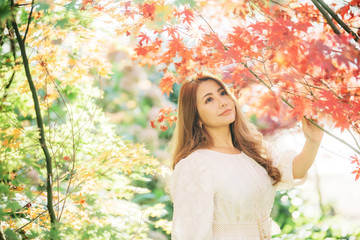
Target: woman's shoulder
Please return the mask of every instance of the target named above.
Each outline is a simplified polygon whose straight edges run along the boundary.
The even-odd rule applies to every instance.
[[[210,158],[209,157],[208,158],[209,154],[207,151],[203,151],[203,149],[196,149],[191,152],[185,157],[180,160],[177,165],[180,164],[204,164],[208,163]],[[205,162],[206,161],[208,162]]]

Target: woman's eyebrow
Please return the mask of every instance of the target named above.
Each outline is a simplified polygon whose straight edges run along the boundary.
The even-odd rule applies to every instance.
[[[206,94],[205,94],[202,99],[204,99],[206,96],[211,95],[214,93],[210,92]],[[217,91],[218,92],[222,90],[223,88],[224,87],[220,87]]]

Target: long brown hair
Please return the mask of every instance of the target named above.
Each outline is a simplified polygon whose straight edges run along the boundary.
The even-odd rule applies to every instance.
[[[182,159],[186,157],[195,150],[209,147],[213,145],[213,140],[210,135],[206,132],[205,128],[201,128],[199,123],[200,121],[196,103],[196,95],[198,87],[202,82],[212,80],[218,83],[227,93],[233,100],[235,104],[235,121],[230,124],[230,130],[234,147],[243,152],[261,165],[267,172],[270,177],[274,180],[273,186],[281,180],[281,172],[272,164],[273,160],[269,155],[262,133],[258,131],[255,125],[248,121],[240,110],[240,106],[233,94],[229,90],[227,86],[218,78],[210,74],[206,73],[207,74],[201,74],[190,80],[185,80],[180,89],[178,105],[178,116],[173,136],[170,142],[173,163],[172,168],[175,169],[176,164]]]

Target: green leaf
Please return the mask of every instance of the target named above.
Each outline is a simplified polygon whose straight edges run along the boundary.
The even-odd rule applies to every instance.
[[[11,17],[11,14],[10,1],[2,1],[2,3],[0,3],[0,24],[4,23],[7,19]]]
[[[75,8],[76,2],[76,0],[74,0],[69,3],[65,5],[66,10],[69,11],[74,10],[78,10]]]
[[[44,12],[47,12],[48,8],[49,10],[50,5],[48,3],[44,2],[40,2],[35,5],[37,5],[36,9],[37,11],[44,10]]]
[[[22,9],[20,17],[20,22],[23,24],[27,24],[28,20],[29,14],[25,9]]]
[[[68,20],[69,20],[66,16],[66,18],[59,20],[56,22],[55,27],[59,27],[63,29],[67,27],[68,25]]]
[[[191,8],[196,6],[196,1],[192,0],[175,0],[175,5],[178,6],[186,5],[188,4]]]
[[[9,186],[2,183],[0,185],[0,192],[6,195],[8,194],[9,190]],[[1,180],[4,180],[3,176]]]
[[[7,202],[6,207],[7,208],[9,208],[14,212],[22,207],[21,206],[17,201],[10,201],[12,202]]]
[[[25,189],[25,195],[30,199],[34,198],[33,197],[33,194],[31,190],[27,189]]]
[[[17,234],[16,233],[16,232],[8,228],[8,230],[7,228],[4,232],[6,237],[6,239],[19,240],[21,239],[19,235]]]

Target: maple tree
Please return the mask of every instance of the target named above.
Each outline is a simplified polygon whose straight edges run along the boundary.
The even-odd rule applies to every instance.
[[[159,223],[149,217],[157,216],[163,205],[159,204],[141,209],[131,201],[135,194],[149,192],[146,188],[134,187],[131,182],[143,175],[149,175],[162,172],[156,159],[152,157],[143,145],[125,141],[114,133],[114,128],[105,117],[101,109],[96,103],[101,98],[102,90],[96,86],[96,81],[108,79],[111,72],[111,64],[103,51],[107,40],[97,36],[91,25],[92,19],[87,12],[82,12],[86,5],[78,6],[75,1],[42,2],[32,1],[9,1],[0,3],[1,91],[0,114],[0,197],[0,239],[36,238],[47,239],[64,239],[70,236],[76,238],[119,237],[141,239],[145,236],[145,232],[137,232],[137,227],[148,228],[146,222],[129,222],[126,218],[142,215],[143,219],[163,227],[167,222]],[[121,200],[104,209],[102,205],[115,197]],[[109,218],[103,218],[107,213],[119,222],[115,228]],[[127,216],[123,216],[123,208],[130,212]],[[118,209],[110,209],[114,205]]]
[[[175,1],[172,5],[160,0],[156,1],[123,2],[118,15],[113,14],[114,18],[124,23],[115,30],[119,36],[125,35],[129,38],[137,38],[137,44],[134,48],[135,53],[134,60],[148,66],[156,65],[158,70],[164,74],[160,84],[162,91],[168,95],[172,92],[172,84],[180,84],[185,79],[206,71],[218,74],[231,86],[240,103],[246,106],[248,116],[255,115],[258,119],[265,118],[278,128],[292,126],[304,116],[319,128],[352,149],[356,154],[360,154],[360,146],[355,135],[360,136],[360,87],[359,13],[360,1],[354,0],[348,2],[327,4],[321,0],[313,0],[308,2],[288,1],[264,1],[260,0],[235,2],[231,1]],[[354,141],[350,143],[345,141],[318,125],[316,121],[322,121],[335,128],[348,132],[354,136]],[[90,10],[102,2],[93,0],[86,8]],[[163,117],[159,117],[157,121],[165,131]],[[115,12],[112,6],[104,6],[108,11]]]

